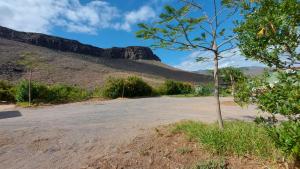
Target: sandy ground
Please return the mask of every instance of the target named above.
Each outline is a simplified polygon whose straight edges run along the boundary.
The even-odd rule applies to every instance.
[[[49,169],[70,169],[85,168],[88,162],[103,156],[114,151],[121,145],[128,143],[140,134],[148,133],[148,129],[156,126],[170,123],[185,119],[199,120],[207,122],[212,122],[216,120],[214,101],[213,97],[187,98],[161,97],[155,98],[127,99],[118,99],[109,101],[89,102],[77,103],[28,109],[20,108],[16,108],[12,105],[6,106],[0,105],[0,169],[34,169],[38,168]],[[224,119],[229,120],[237,119],[244,120],[251,120],[257,115],[257,111],[253,105],[243,109],[231,102],[232,98],[222,98],[222,106]]]

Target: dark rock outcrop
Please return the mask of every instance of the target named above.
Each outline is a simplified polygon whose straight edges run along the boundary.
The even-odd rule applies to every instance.
[[[139,60],[139,59],[160,61],[159,57],[154,54],[151,49],[147,47],[135,46],[131,46],[124,48],[119,48],[115,47],[106,49],[100,48],[94,46],[83,44],[75,40],[66,39],[58,37],[37,33],[33,33],[21,32],[0,26],[0,37],[3,38],[30,44],[44,47],[56,50],[67,52],[71,52],[90,55],[98,57],[113,58],[124,59]]]

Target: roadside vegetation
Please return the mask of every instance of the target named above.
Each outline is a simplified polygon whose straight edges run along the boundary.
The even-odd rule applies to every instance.
[[[300,146],[300,125],[299,121],[289,120],[282,122],[274,122],[273,119],[265,119],[261,117],[258,117],[254,122],[234,121],[226,121],[224,124],[224,130],[219,130],[217,123],[210,124],[193,121],[186,121],[178,123],[171,130],[172,133],[183,133],[187,136],[187,140],[193,140],[198,142],[203,147],[214,155],[225,158],[236,157],[248,157],[265,161],[270,161],[282,163],[283,162],[289,168],[295,168],[299,167],[300,153],[299,154]],[[222,163],[205,163],[201,162],[201,164],[196,164],[195,168],[203,165],[208,167],[211,166],[224,164]]]
[[[51,84],[51,85],[38,82],[31,80],[22,80],[15,84],[13,84],[7,81],[0,81],[0,101],[15,102],[21,105],[25,105],[30,106],[31,103],[35,105],[42,104],[57,104],[83,101],[92,98],[105,98],[110,99],[123,98],[152,97],[165,95],[177,97],[188,97],[209,96],[213,96],[214,86],[212,83],[195,85],[195,84],[184,82],[171,80],[167,80],[157,87],[153,87],[147,83],[141,78],[134,76],[130,76],[126,78],[121,78],[109,77],[102,86],[99,86],[94,89],[90,90],[74,86],[62,84]],[[220,89],[220,96],[230,96],[232,92],[232,87],[230,82],[224,81]],[[221,79],[226,76],[222,74]],[[233,73],[232,77],[236,78]]]
[[[213,153],[222,156],[236,155],[237,156],[254,156],[259,157],[265,159],[276,159],[276,155],[278,154],[278,150],[276,149],[275,144],[271,137],[268,134],[267,130],[265,130],[264,126],[256,124],[252,122],[244,122],[240,121],[226,122],[224,124],[225,127],[223,131],[219,130],[217,124],[207,124],[199,122],[192,121],[180,122],[182,123],[177,124],[173,130],[173,132],[181,132],[185,133],[188,137],[188,139],[192,139],[197,141]]]
[[[125,79],[126,78],[115,78],[111,77],[107,80],[102,89],[99,90],[101,96],[108,98],[114,99],[120,97],[126,97],[126,98],[151,96],[156,95],[155,90],[154,92],[153,88],[140,78],[132,76]]]
[[[15,100],[14,94],[15,92],[13,86],[14,85],[7,81],[0,81],[0,101],[14,102]]]
[[[38,105],[39,104],[58,104],[82,101],[93,98],[105,98],[109,99],[124,98],[147,97],[153,97],[163,95],[179,95],[183,96],[187,95],[194,96],[211,95],[213,90],[209,89],[207,92],[206,85],[203,85],[205,91],[197,91],[196,88],[201,86],[195,86],[189,83],[170,80],[166,80],[163,84],[155,88],[146,83],[143,79],[135,76],[131,76],[126,78],[119,78],[109,77],[103,86],[100,86],[92,90],[85,89],[81,87],[62,84],[46,84],[30,80],[30,82],[27,80],[22,80],[15,84],[13,84],[7,81],[0,81],[0,101],[3,101],[11,103],[18,103],[19,105],[23,105],[30,106],[30,104]],[[199,92],[196,95],[195,91]]]
[[[284,71],[276,71],[272,73],[267,73],[261,76],[248,79],[238,84],[235,96],[235,101],[242,106],[249,104],[256,104],[261,111],[271,114],[269,118],[257,117],[256,122],[264,125],[270,136],[274,141],[276,147],[282,151],[287,159],[300,162],[300,122],[299,118],[300,110],[300,71],[286,70]],[[284,116],[286,120],[283,123],[276,119],[276,115]]]
[[[193,86],[192,84],[180,82],[171,80],[167,80],[158,88],[158,92],[162,95],[170,95],[191,94],[193,91]]]
[[[91,92],[81,88],[75,86],[71,86],[59,84],[49,85],[32,81],[30,84],[31,91],[30,89],[31,95],[31,103],[35,104],[35,105],[39,104],[52,103],[50,104],[66,103],[80,101],[88,99],[91,94]],[[30,106],[28,102],[29,96],[28,92],[29,84],[27,80],[24,80],[14,85],[8,82],[4,81],[0,81],[0,100],[12,103],[16,102],[20,105],[26,106]]]
[[[188,97],[213,96],[213,84],[205,84],[195,85],[190,83],[171,80],[166,80],[164,83],[157,87],[153,87],[140,78],[133,76],[126,78],[119,78],[109,77],[103,85],[91,90],[92,89],[86,89],[76,86],[61,84],[46,84],[34,81],[23,80],[14,84],[7,81],[0,81],[0,101],[10,103],[16,103],[21,106],[27,107],[32,105],[53,104],[59,104],[83,101],[94,98],[114,99],[119,98],[153,97],[165,95],[177,97]],[[220,90],[222,96],[229,96],[231,91],[230,86],[225,86]],[[30,93],[30,105],[29,102],[29,91]]]

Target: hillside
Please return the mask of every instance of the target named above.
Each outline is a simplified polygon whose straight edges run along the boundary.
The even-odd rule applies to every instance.
[[[28,75],[24,67],[18,64],[18,62],[22,56],[22,54],[30,52],[41,62],[39,67],[33,72],[33,79],[48,83],[58,83],[74,84],[85,87],[94,87],[102,84],[107,77],[112,76],[122,77],[130,75],[137,75],[143,77],[148,82],[153,85],[156,85],[162,83],[164,79],[172,79],[197,83],[204,83],[211,80],[209,76],[182,71],[166,65],[156,60],[138,60],[102,57],[97,57],[90,55],[71,52],[65,52],[48,48],[11,40],[0,38],[0,79],[3,79],[11,81],[17,81],[24,78]]]
[[[137,60],[141,59],[146,60],[153,60],[160,61],[159,57],[154,54],[150,48],[141,46],[131,46],[123,48],[114,47],[105,49],[86,44],[83,44],[75,40],[67,39],[59,37],[38,33],[23,32],[17,31],[4,27],[0,27],[0,37],[6,39],[25,43],[34,45],[65,52],[70,52],[104,58],[113,58],[124,59]]]

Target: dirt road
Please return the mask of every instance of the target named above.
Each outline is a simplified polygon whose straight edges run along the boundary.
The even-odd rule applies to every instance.
[[[55,169],[66,168],[75,169],[85,167],[87,162],[102,156],[109,152],[114,151],[122,144],[126,144],[137,135],[147,132],[149,128],[178,121],[184,119],[200,120],[207,122],[212,122],[216,120],[214,101],[213,97],[187,98],[159,97],[155,98],[129,99],[119,99],[110,101],[77,103],[39,108],[26,109],[18,108],[18,109],[8,106],[0,108],[0,169],[35,169],[39,168],[48,169]],[[257,114],[255,109],[252,105],[246,109],[242,109],[231,102],[232,98],[222,98],[223,105],[222,106],[224,118],[232,120],[232,119],[251,120]]]

